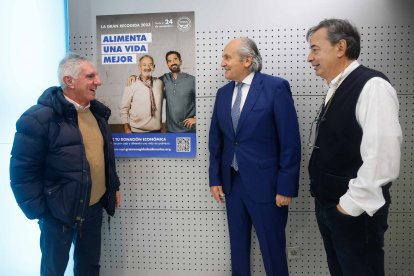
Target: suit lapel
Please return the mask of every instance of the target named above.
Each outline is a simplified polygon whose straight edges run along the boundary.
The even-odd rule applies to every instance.
[[[223,91],[224,103],[224,113],[222,114],[226,114],[226,117],[225,122],[228,126],[228,127],[232,129],[234,133],[232,119],[231,114],[232,100],[235,83],[236,82],[232,81],[232,85],[229,85],[227,91]]]
[[[256,72],[251,84],[246,100],[244,104],[241,112],[239,122],[238,120],[237,132],[239,132],[241,127],[243,126],[243,123],[246,119],[248,115],[251,111],[257,100],[262,90],[262,83],[259,72]],[[231,117],[230,115],[230,119],[231,121]]]

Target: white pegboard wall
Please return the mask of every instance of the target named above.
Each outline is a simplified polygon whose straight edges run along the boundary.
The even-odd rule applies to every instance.
[[[220,66],[222,50],[227,42],[235,37],[248,36],[256,41],[263,57],[263,73],[281,76],[290,82],[299,120],[302,143],[302,160],[299,196],[291,207],[287,231],[288,246],[300,246],[301,258],[289,261],[290,275],[329,275],[322,243],[317,227],[313,210],[313,201],[309,194],[307,167],[310,152],[306,145],[310,125],[326,91],[322,80],[316,76],[306,60],[309,46],[305,39],[307,28],[280,28],[255,30],[243,28],[235,30],[199,30],[196,35],[197,118],[197,159],[159,159],[155,158],[135,159],[122,158],[117,160],[117,168],[122,184],[121,190],[122,198],[121,208],[111,222],[111,233],[107,231],[106,221],[103,230],[102,275],[144,275],[153,276],[164,275],[219,276],[230,275],[230,260],[225,209],[210,197],[208,185],[208,132],[216,90],[226,83]],[[362,44],[360,63],[383,72],[387,75],[399,94],[400,106],[400,121],[404,135],[400,177],[391,188],[392,202],[389,223],[390,227],[386,236],[386,275],[413,275],[414,244],[413,239],[413,207],[414,190],[413,186],[414,122],[414,66],[412,46],[412,25],[391,26],[361,26]],[[93,57],[95,37],[91,35],[77,35],[70,38],[70,49]],[[257,239],[252,240],[252,276],[265,275]]]
[[[360,61],[365,64],[382,72],[389,77],[391,82],[399,94],[413,94],[412,84],[414,79],[414,69],[412,65],[412,43],[413,39],[412,26],[398,26],[394,25],[392,26],[373,26],[361,27],[361,43],[362,45]]]
[[[179,274],[183,271],[192,271],[194,276],[198,271],[211,272],[224,272],[229,271],[228,265],[229,245],[226,239],[227,231],[227,221],[224,212],[157,210],[121,210],[111,222],[112,234],[104,236],[102,266],[106,268],[117,268],[136,272],[148,270],[161,271]]]
[[[84,35],[77,34],[79,35],[74,35],[70,37],[69,38],[70,50],[82,55],[86,56],[92,60],[96,60],[95,54],[96,40],[94,35],[87,34],[89,35],[83,34]]]
[[[414,218],[411,208],[411,213],[405,212],[390,212],[388,220],[389,228],[385,236],[385,245],[384,249],[386,256],[386,275],[394,275],[409,276],[413,275],[414,269],[413,257],[414,255]]]

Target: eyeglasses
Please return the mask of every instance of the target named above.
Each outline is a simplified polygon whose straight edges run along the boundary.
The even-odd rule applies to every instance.
[[[315,145],[317,137],[319,124],[320,122],[320,116],[322,111],[325,104],[326,95],[325,95],[319,108],[318,109],[315,117],[311,124],[308,137],[307,144],[309,148],[314,149],[318,149],[319,147]],[[313,130],[315,127],[316,126],[314,141],[315,142],[312,142],[312,138]],[[324,112],[323,116],[327,113],[325,112]]]
[[[325,118],[326,114],[330,107],[335,95],[337,90],[341,83],[344,77],[344,75],[343,77],[344,71],[342,71],[337,81],[336,82],[332,95],[329,99],[325,107],[325,102],[327,95],[326,93],[324,97],[323,98],[322,103],[317,111],[317,113],[314,119],[311,124],[311,126],[309,132],[308,141],[307,145],[312,149],[319,149],[319,147],[315,145],[317,137],[318,137],[319,124],[325,120]],[[314,141],[313,144],[311,140],[312,140],[313,128],[316,126]]]

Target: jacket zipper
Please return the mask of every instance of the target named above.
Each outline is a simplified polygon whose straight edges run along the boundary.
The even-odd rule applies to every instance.
[[[82,207],[81,211],[79,215],[75,213],[75,221],[79,226],[79,230],[81,229],[84,221],[84,215],[86,204],[89,204],[86,202],[87,196],[87,189],[88,189],[90,185],[89,181],[89,176],[85,168],[85,163],[86,157],[85,146],[83,142],[83,138],[80,131],[78,123],[76,118],[72,118],[72,121],[78,131],[78,133],[82,146],[82,173],[87,175],[86,176],[86,180],[84,184],[82,180],[81,187],[81,195],[84,194],[84,198],[82,200],[81,198]]]

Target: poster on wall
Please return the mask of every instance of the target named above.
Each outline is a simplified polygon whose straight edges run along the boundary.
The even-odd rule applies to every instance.
[[[196,132],[197,124],[195,94],[195,43],[194,12],[172,12],[164,13],[113,15],[96,16],[97,56],[97,67],[103,83],[97,93],[97,98],[111,109],[111,116],[109,121],[113,134],[113,140],[116,157],[155,157],[190,158],[196,156]]]

